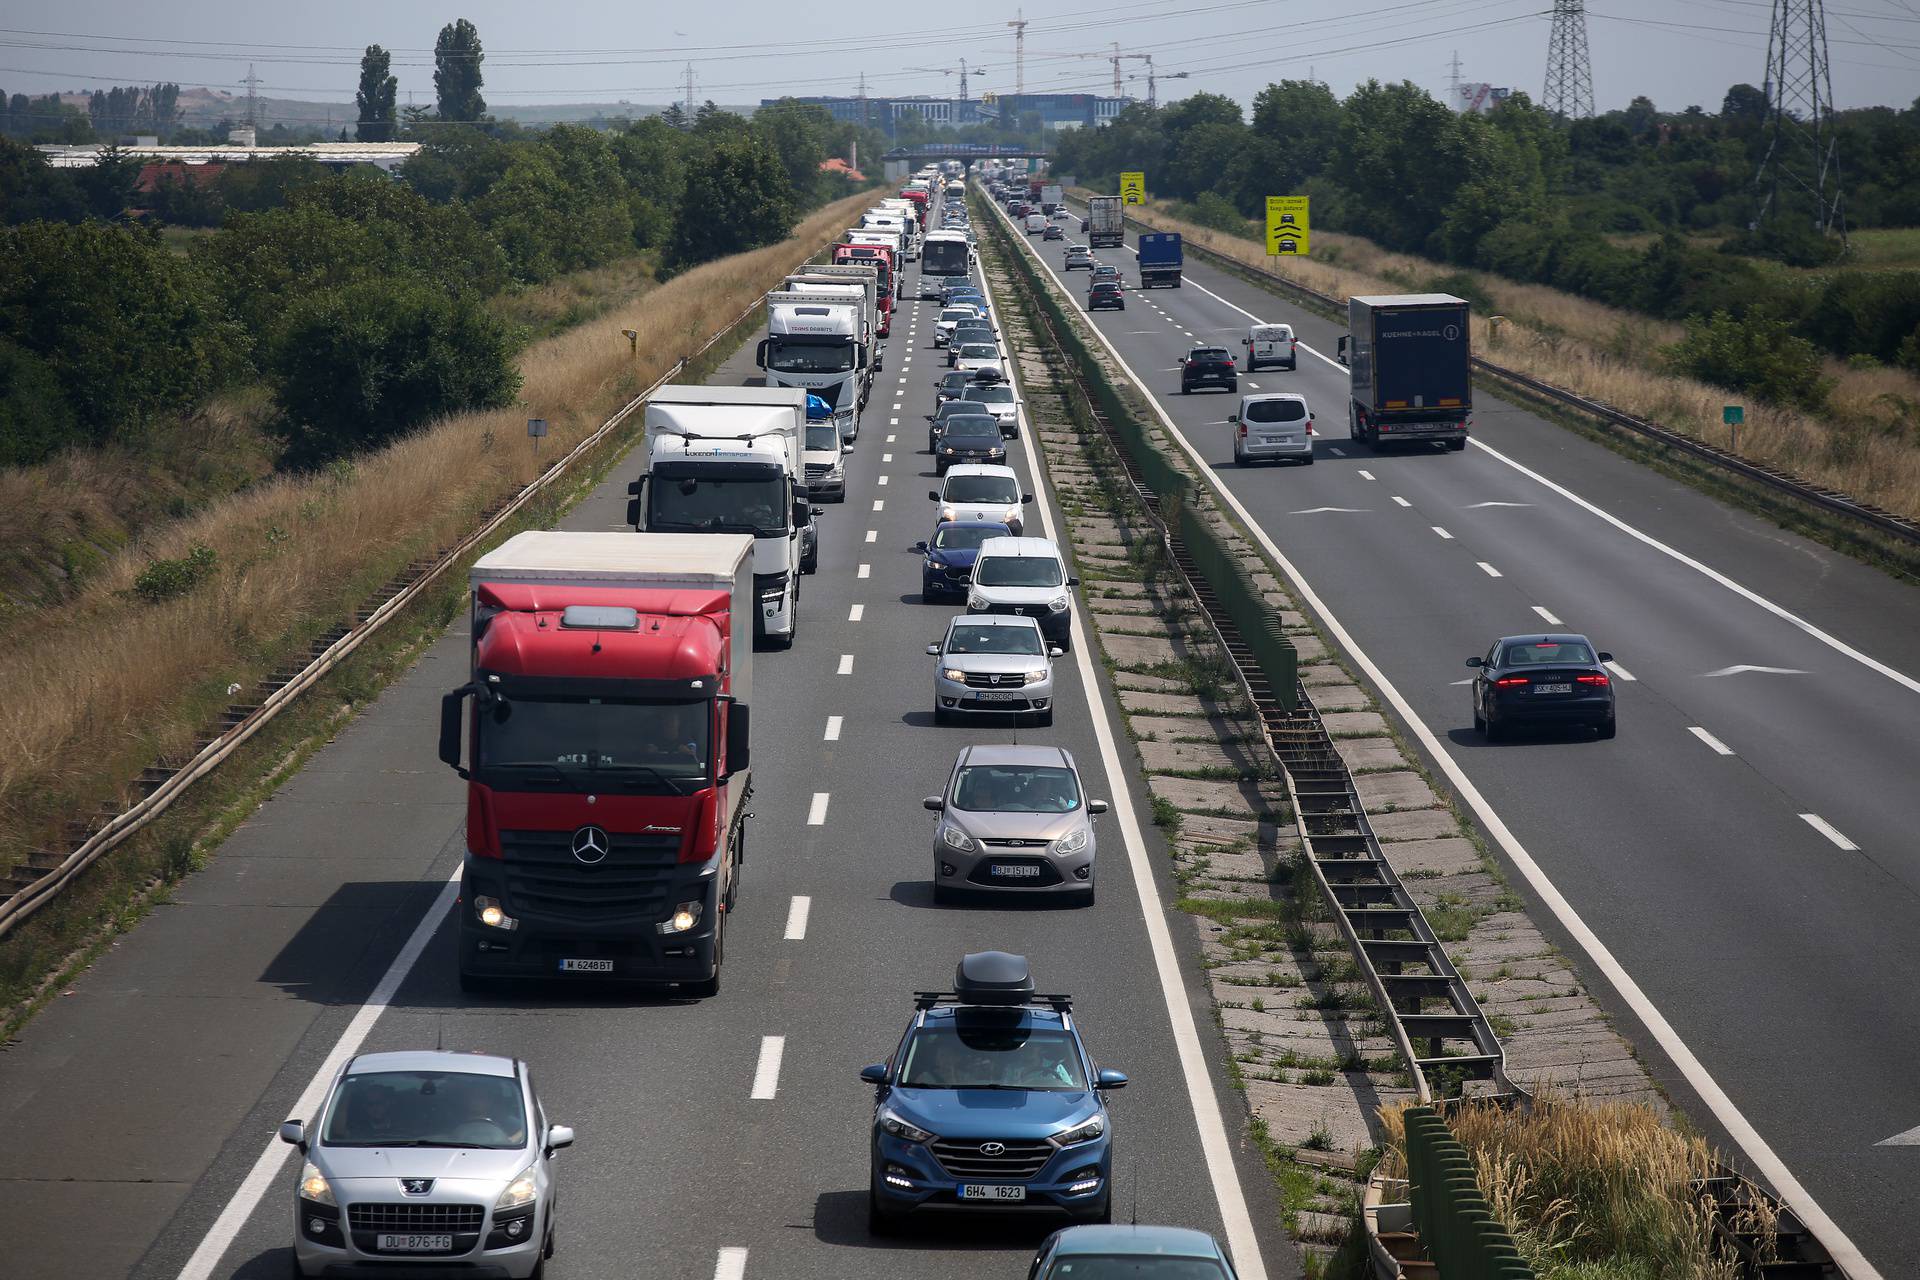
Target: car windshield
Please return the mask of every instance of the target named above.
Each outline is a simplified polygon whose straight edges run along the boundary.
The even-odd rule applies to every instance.
[[[949,524],[941,527],[934,536],[931,546],[944,550],[977,550],[988,537],[1007,536],[1005,525],[996,525],[981,527],[963,527]]]
[[[997,555],[983,558],[976,569],[975,582],[983,586],[1031,587],[1056,587],[1062,584],[1063,578],[1060,560],[1045,556],[1011,556]]]
[[[978,623],[956,623],[949,634],[946,650],[949,654],[990,654],[1041,655],[1044,651],[1037,627],[1028,625],[985,625]]]
[[[997,444],[1002,437],[996,420],[987,416],[970,415],[950,417],[944,425],[942,435],[943,444],[964,438],[987,438]]]
[[[976,1088],[1019,1090],[1085,1091],[1087,1082],[1077,1046],[1069,1032],[1047,1027],[1023,1026],[1023,1014],[982,1011],[957,1012],[951,1025],[926,1026],[915,1032],[903,1051],[899,1082],[902,1087],[951,1089]]]
[[[992,385],[986,386],[976,385],[968,388],[963,397],[969,401],[992,404],[1013,404],[1014,396],[1012,389],[1003,385]]]
[[[1007,475],[949,475],[943,493],[944,500],[948,502],[1014,505],[1019,501],[1018,482]]]
[[[955,809],[973,812],[1024,813],[1054,814],[1072,812],[1080,808],[1081,794],[1077,778],[1072,769],[1056,766],[1000,765],[971,765],[961,770],[953,788],[952,804]]]
[[[596,788],[628,784],[635,789],[679,793],[708,777],[709,701],[638,702],[596,698],[494,697],[478,710],[478,772],[511,789],[530,784],[569,785],[589,774]]]
[[[968,343],[961,346],[961,359],[995,359],[998,355],[997,349],[992,345],[984,343]]]
[[[786,534],[789,516],[783,479],[777,475],[762,479],[722,479],[709,475],[657,475],[646,485],[648,528],[655,531],[694,533],[741,532],[765,537]]]
[[[972,307],[949,307],[944,310],[940,318],[942,323],[956,323],[962,319],[976,316],[977,312]]]
[[[1294,422],[1302,420],[1307,416],[1306,406],[1300,401],[1288,399],[1254,400],[1248,402],[1244,415],[1246,421],[1258,423],[1271,423]]]
[[[1198,361],[1218,361],[1227,359],[1227,354],[1225,350],[1220,348],[1196,348],[1190,354],[1190,359]]]
[[[1218,1262],[1212,1259],[1150,1255],[1139,1256],[1074,1254],[1059,1258],[1046,1272],[1045,1280],[1226,1280],[1226,1273]]]
[[[840,446],[839,431],[833,423],[815,424],[809,423],[806,432],[806,448],[810,450],[837,450]]]
[[[527,1127],[519,1082],[513,1078],[467,1072],[375,1072],[347,1075],[332,1098],[322,1130],[321,1145],[331,1147],[435,1147],[515,1149],[526,1145]]]
[[[1506,646],[1500,665],[1511,667],[1526,666],[1579,664],[1595,665],[1595,657],[1592,650],[1585,644],[1577,641],[1559,642],[1540,641],[1513,643]]]
[[[983,345],[994,346],[992,328],[983,323],[977,321],[970,323],[963,323],[955,328],[951,340],[962,347],[969,345]]]

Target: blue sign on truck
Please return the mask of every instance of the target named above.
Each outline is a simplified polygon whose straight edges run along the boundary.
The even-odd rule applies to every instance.
[[[1141,233],[1138,244],[1138,263],[1140,274],[1140,289],[1146,289],[1160,284],[1180,288],[1183,262],[1183,241],[1179,233]]]
[[[1340,339],[1339,352],[1351,369],[1350,437],[1377,447],[1396,442],[1439,442],[1454,450],[1465,449],[1471,411],[1469,303],[1444,293],[1415,295],[1355,296],[1349,299],[1349,334]]]

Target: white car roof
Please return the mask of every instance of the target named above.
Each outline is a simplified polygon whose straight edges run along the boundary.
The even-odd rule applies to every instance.
[[[946,479],[950,480],[958,476],[973,475],[986,475],[1006,478],[1018,482],[1018,475],[1010,466],[996,464],[957,464],[949,468]]]
[[[1028,615],[994,614],[958,614],[949,619],[949,633],[955,627],[962,625],[976,625],[1031,628],[1037,630],[1039,626],[1038,620]],[[987,541],[995,541],[1001,539],[988,539]]]
[[[1019,557],[1038,557],[1058,560],[1062,558],[1058,549],[1051,540],[1039,537],[1013,536],[997,536],[983,540],[978,553],[981,557],[992,556]]]
[[[438,1050],[415,1050],[363,1054],[351,1060],[351,1073],[404,1072],[448,1072],[513,1078],[517,1075],[513,1058],[473,1052]]]

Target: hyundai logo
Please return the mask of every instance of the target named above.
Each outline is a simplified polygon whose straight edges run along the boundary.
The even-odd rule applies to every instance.
[[[401,1182],[404,1193],[410,1195],[424,1195],[430,1193],[434,1184],[434,1178],[402,1178]]]
[[[596,826],[588,825],[580,828],[574,833],[571,843],[571,850],[576,860],[585,865],[597,865],[606,859],[610,850],[609,837],[604,830]]]
[[[981,1154],[987,1156],[1000,1156],[1005,1154],[1006,1150],[1005,1144],[997,1141],[982,1143],[979,1149]]]

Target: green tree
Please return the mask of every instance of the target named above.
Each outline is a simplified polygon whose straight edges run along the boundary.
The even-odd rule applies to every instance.
[[[1675,371],[1736,392],[1750,393],[1765,401],[1817,411],[1824,406],[1832,385],[1823,375],[1820,354],[1811,342],[1794,335],[1786,322],[1761,314],[1739,319],[1722,310],[1706,318],[1688,320],[1686,338],[1665,350],[1668,362]]]
[[[1324,170],[1335,148],[1343,112],[1340,104],[1328,86],[1314,81],[1287,80],[1272,84],[1258,93],[1254,99],[1252,131],[1272,146],[1276,170],[1271,177],[1275,189],[1268,194],[1289,194]]]
[[[1410,81],[1388,86],[1370,80],[1347,98],[1331,175],[1357,196],[1363,222],[1356,229],[1398,248],[1420,250],[1443,220],[1455,189],[1465,177],[1464,137],[1456,115]]]
[[[778,155],[761,135],[750,132],[708,143],[689,160],[668,251],[668,260],[679,268],[781,240],[789,235],[799,212]]]
[[[462,18],[443,27],[436,40],[434,79],[438,118],[443,121],[477,123],[486,119],[486,104],[481,92],[483,82],[482,67],[484,56],[477,30],[469,20]]]
[[[24,466],[43,461],[61,449],[82,442],[75,415],[49,362],[4,338],[0,338],[0,466]]]
[[[471,298],[453,297],[418,279],[381,277],[311,296],[297,302],[269,356],[269,374],[284,414],[291,460],[306,465],[383,444],[448,414],[510,404],[520,383],[507,330]]]
[[[367,46],[362,59],[359,85],[356,94],[358,117],[356,136],[362,142],[389,142],[393,140],[396,128],[397,78],[391,74],[391,54],[377,44]]]
[[[668,242],[673,231],[674,215],[687,179],[683,154],[687,138],[660,115],[637,121],[612,142],[626,186],[635,242],[641,248],[660,248]]]
[[[764,135],[779,157],[791,188],[803,205],[811,205],[820,186],[820,164],[830,153],[828,139],[834,123],[830,112],[823,106],[783,100],[755,111],[750,126]]]
[[[72,171],[52,169],[46,156],[31,147],[0,138],[0,219],[9,224],[43,221],[76,222],[86,216],[86,199],[72,178]]]

